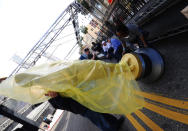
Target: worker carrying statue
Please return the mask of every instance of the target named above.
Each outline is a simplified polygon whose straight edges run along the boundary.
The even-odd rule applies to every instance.
[[[47,63],[39,66],[35,66],[21,73],[19,73],[3,81],[0,85],[0,94],[17,100],[26,102],[31,104],[35,104],[43,102],[48,100],[56,108],[64,109],[83,116],[88,118],[101,129],[104,131],[114,131],[118,130],[120,122],[123,119],[118,119],[111,114],[129,114],[137,110],[142,108],[144,104],[143,98],[136,96],[136,92],[140,90],[135,80],[134,74],[131,72],[132,70],[125,60],[124,57],[120,62],[116,64],[110,63],[106,63],[102,61],[89,60],[68,62],[59,61],[57,62]]]

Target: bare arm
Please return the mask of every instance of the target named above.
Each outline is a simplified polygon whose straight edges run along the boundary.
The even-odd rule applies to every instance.
[[[94,52],[93,55],[92,60],[95,60],[96,56],[96,54]]]

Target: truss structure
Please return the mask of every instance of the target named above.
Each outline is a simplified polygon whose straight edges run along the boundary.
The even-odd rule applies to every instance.
[[[69,24],[72,20],[72,22],[75,32],[77,43],[78,45],[80,41],[79,25],[78,20],[78,13],[84,11],[83,7],[78,3],[76,1],[72,3],[60,14],[60,15],[47,31],[41,38],[33,47],[28,53],[19,65],[13,71],[10,75],[9,77],[17,73],[22,70],[27,69],[35,65],[38,60],[43,56],[47,58],[48,58],[49,55],[48,54],[46,51],[52,44],[65,28],[65,27],[69,26]]]

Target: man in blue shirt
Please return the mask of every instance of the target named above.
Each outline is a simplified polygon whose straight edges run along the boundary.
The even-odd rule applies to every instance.
[[[88,59],[88,54],[89,56],[90,52],[88,48],[86,48],[85,50],[84,48],[84,53],[80,56],[79,60],[83,60]]]
[[[145,40],[145,36],[148,34],[145,33],[144,35],[144,31],[139,28],[138,25],[134,24],[127,24],[126,26],[122,24],[119,24],[116,28],[116,33],[117,35],[123,43],[126,43],[126,45],[129,44],[138,44],[139,46],[140,47],[145,46],[143,47],[147,47],[147,44]]]
[[[95,60],[96,58],[95,54],[91,54],[89,48],[85,48],[84,51],[84,53],[80,56],[79,60],[85,60],[90,59]]]
[[[111,38],[111,40],[110,41],[112,46],[114,50],[114,55],[118,63],[120,61],[122,57],[123,47],[120,40],[119,40],[115,38]]]

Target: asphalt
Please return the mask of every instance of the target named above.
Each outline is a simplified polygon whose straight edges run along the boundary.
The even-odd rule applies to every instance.
[[[64,114],[61,116],[60,121],[59,121],[57,126],[55,126],[57,127],[52,130],[56,131],[100,131],[99,129],[86,118],[83,117],[79,115],[74,114],[70,112],[64,111]]]

